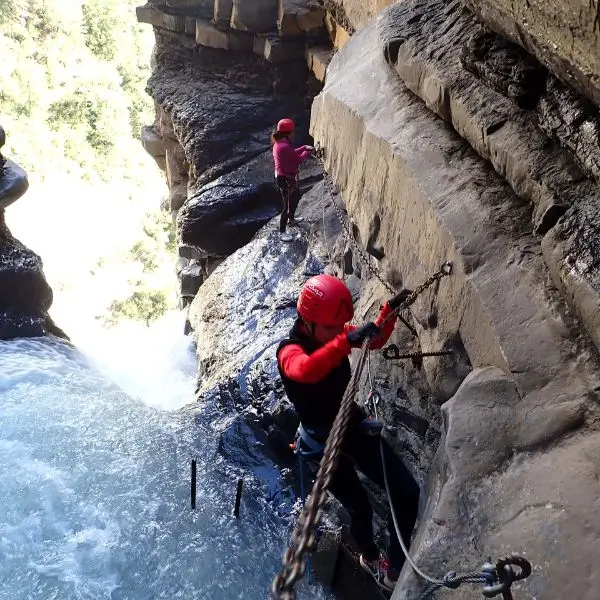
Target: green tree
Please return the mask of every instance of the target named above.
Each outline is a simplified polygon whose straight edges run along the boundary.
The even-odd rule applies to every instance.
[[[83,27],[86,45],[94,55],[103,60],[108,61],[114,60],[117,54],[117,34],[121,32],[116,29],[120,29],[118,17],[117,2],[114,0],[88,0],[82,5],[83,21]]]
[[[106,321],[107,325],[114,325],[122,318],[127,318],[142,321],[148,325],[164,314],[168,307],[167,295],[164,292],[156,290],[136,290],[129,297],[124,300],[117,300],[111,303],[109,310],[109,317]]]

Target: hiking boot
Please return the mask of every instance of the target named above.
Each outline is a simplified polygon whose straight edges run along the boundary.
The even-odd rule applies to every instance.
[[[282,232],[284,233],[280,233],[280,238],[282,242],[289,242],[293,241],[293,236],[290,234],[286,232]]]
[[[381,556],[374,561],[367,561],[361,554],[359,558],[360,565],[375,581],[380,587],[388,592],[393,592],[396,584],[395,573],[392,572],[386,559]]]
[[[293,226],[298,226],[298,224],[304,221],[304,218],[302,217],[295,217],[294,219],[290,219],[288,222],[288,225]]]

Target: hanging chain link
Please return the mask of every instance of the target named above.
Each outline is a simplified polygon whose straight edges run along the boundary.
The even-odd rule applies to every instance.
[[[315,532],[326,497],[326,493],[338,464],[344,437],[349,423],[352,405],[358,393],[361,376],[367,361],[370,341],[365,339],[356,365],[330,432],[312,491],[298,519],[292,535],[291,543],[283,558],[283,568],[273,581],[271,593],[274,600],[294,600],[296,596],[294,586],[305,575],[305,557],[315,549]],[[452,267],[450,262],[445,262],[440,270],[415,289],[402,303],[398,308],[385,319],[381,326],[414,303],[418,296],[431,286],[435,282],[451,273]]]
[[[323,196],[329,196],[341,227],[343,236],[359,257],[372,276],[376,278],[391,294],[395,295],[398,291],[378,273],[380,272],[372,266],[370,257],[362,248],[358,243],[351,231],[346,219],[340,206],[336,200],[336,195],[332,179],[326,171],[319,152],[313,154],[314,158],[318,160],[322,172],[323,182]],[[407,320],[403,315],[398,314],[398,317],[401,321],[411,332],[414,337],[418,337],[417,331]]]
[[[382,283],[390,293],[395,294],[398,293],[393,286],[387,282],[371,264],[370,256],[364,251],[352,234],[342,210],[335,197],[335,192],[333,183],[328,174],[324,172],[324,185],[331,200],[335,211],[341,226],[343,235],[346,240],[352,247],[354,251],[359,257],[370,273]]]

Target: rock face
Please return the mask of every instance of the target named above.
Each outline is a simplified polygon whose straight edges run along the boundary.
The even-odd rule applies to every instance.
[[[278,190],[273,184],[272,156],[268,156],[261,155],[243,166],[228,174],[224,175],[203,187],[193,196],[189,198],[178,216],[178,237],[185,244],[198,247],[208,254],[219,256],[227,256],[248,243],[257,231],[279,212],[281,203]]]
[[[153,55],[153,74],[147,86],[158,110],[155,124],[142,130],[142,144],[165,171],[169,188],[169,197],[166,203],[178,225],[180,244],[195,247],[203,258],[191,258],[177,268],[181,281],[182,304],[188,303],[189,291],[201,285],[214,263],[248,242],[259,228],[279,212],[280,200],[273,179],[273,167],[270,152],[270,135],[278,119],[291,115],[298,124],[298,144],[305,143],[308,119],[305,96],[308,91],[308,72],[301,48],[287,63],[290,44],[263,37],[264,47],[257,56],[253,51],[254,32],[243,32],[228,28],[220,29],[206,19],[197,16],[199,7],[180,5],[176,15],[166,12],[169,17],[185,18],[185,32],[158,24],[155,13],[163,14],[162,8],[151,6],[143,7],[154,19],[146,19],[138,10],[138,18],[155,25],[157,43]]]
[[[40,257],[14,238],[5,223],[5,208],[24,194],[28,186],[26,172],[15,163],[0,156],[0,341],[20,337],[36,337],[50,333],[62,337],[67,337],[53,322],[47,313],[52,301],[52,292],[44,276]],[[0,126],[0,147],[4,144],[5,138],[3,130]]]
[[[26,173],[19,165],[8,159],[3,159],[0,154],[0,210],[3,210],[22,196],[28,190],[28,181]]]
[[[262,33],[276,30],[277,10],[278,12],[277,0],[233,0],[231,23],[232,28],[247,31]]]
[[[358,402],[365,405],[371,386],[383,397],[379,407],[389,437],[421,487],[423,505],[411,552],[426,572],[441,578],[448,570],[477,570],[489,555],[496,559],[512,552],[527,556],[535,572],[514,591],[519,598],[572,597],[593,600],[599,535],[595,525],[598,401],[600,386],[600,288],[598,235],[600,162],[597,106],[557,78],[576,66],[552,63],[565,49],[553,48],[537,58],[525,52],[537,23],[527,24],[518,45],[489,30],[457,0],[354,1],[346,0],[261,2],[251,14],[245,1],[215,1],[213,23],[190,12],[198,3],[174,2],[168,14],[185,17],[185,33],[156,28],[155,72],[148,86],[157,104],[157,122],[146,132],[145,145],[164,161],[182,241],[179,266],[199,359],[198,399],[225,434],[220,439],[219,452],[261,481],[275,506],[290,507],[293,478],[289,446],[297,421],[276,374],[275,347],[292,324],[297,291],[307,277],[324,270],[345,278],[355,301],[357,322],[373,318],[390,293],[374,273],[396,288],[417,286],[451,259],[454,271],[422,294],[407,315],[418,336],[399,324],[390,340],[403,352],[449,349],[453,355],[412,361],[388,360],[379,352],[370,353],[371,378],[364,373]],[[305,78],[304,60],[325,86],[312,105],[311,133],[324,150],[325,165],[338,186],[342,220],[367,254],[365,259],[345,238],[326,185],[317,184],[304,195],[298,212],[307,218],[289,246],[279,242],[267,131],[284,112],[302,120],[303,96],[312,97]],[[407,567],[392,598],[416,599],[424,586]],[[463,586],[452,593],[459,600],[475,597],[479,592]],[[385,513],[385,498],[373,491],[377,515]],[[319,177],[308,169],[303,175],[309,189]],[[544,13],[544,2],[536,2],[530,14]],[[493,0],[484,0],[477,9],[482,15]],[[368,18],[390,3],[373,21]]]
[[[600,375],[596,351],[570,314],[565,300],[547,283],[549,273],[536,240],[530,231],[528,209],[470,147],[408,91],[384,60],[384,47],[374,22],[357,33],[332,60],[324,89],[313,106],[311,133],[324,146],[327,167],[338,182],[361,239],[377,247],[381,267],[390,281],[412,287],[450,258],[455,269],[450,279],[422,297],[412,312],[423,348],[439,348],[450,340],[461,340],[474,370],[451,401],[444,405],[445,439],[439,450],[429,487],[428,505],[412,548],[418,562],[438,576],[450,569],[469,570],[480,565],[485,557],[523,551],[538,569],[521,587],[533,596],[574,593],[592,599],[587,575],[594,570],[588,559],[597,549],[595,535],[584,535],[580,526],[594,500],[586,457],[596,443],[594,424],[586,418],[587,411],[594,411]],[[564,561],[556,555],[556,536],[570,565],[578,562],[575,588],[553,569]],[[393,599],[413,597],[422,586],[407,569]],[[562,470],[554,474],[548,466],[563,461],[571,465],[579,486],[576,490],[565,484]],[[424,358],[424,369],[433,385],[433,365]],[[434,396],[440,403],[450,398],[442,391]],[[465,599],[470,592],[458,590],[454,595]]]
[[[586,3],[575,0],[565,0],[561,2],[550,0],[539,0],[532,2],[525,0],[464,0],[464,4],[477,14],[489,25],[498,32],[521,45],[561,78],[566,83],[574,87],[600,105],[600,30],[598,26],[599,18],[597,3],[593,2]]]
[[[575,222],[589,222],[581,215],[594,215],[599,211],[600,201],[596,164],[600,164],[598,149],[598,118],[585,100],[561,84],[516,47],[484,31],[471,15],[460,9],[458,2],[408,0],[388,9],[380,18],[378,24],[387,59],[406,85],[425,102],[428,107],[447,121],[484,158],[490,161],[497,172],[507,180],[515,192],[533,204],[532,220],[536,233],[547,233],[544,256],[553,278],[577,313],[581,316],[593,340],[600,339],[595,316],[599,279],[594,266],[595,244],[586,244],[585,275],[573,275],[571,266],[582,253],[583,236],[579,242],[568,231]],[[558,222],[566,210],[565,221]],[[557,231],[551,231],[558,221]]]

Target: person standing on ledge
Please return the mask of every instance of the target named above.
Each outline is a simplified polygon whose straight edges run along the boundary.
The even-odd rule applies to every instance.
[[[355,316],[350,291],[340,279],[323,274],[308,279],[302,289],[297,302],[298,317],[287,338],[281,342],[277,350],[278,367],[287,396],[294,406],[300,419],[300,439],[311,449],[323,449],[351,378],[351,368],[348,356],[354,348],[360,348],[365,340],[369,339],[371,348],[378,349],[386,344],[395,326],[396,318],[394,312],[410,294],[411,290],[403,290],[385,304],[376,320],[359,327],[347,324]],[[344,441],[340,461],[331,481],[330,490],[351,515],[350,531],[360,550],[360,565],[384,590],[393,590],[405,560],[392,519],[387,519],[390,536],[389,563],[381,556],[373,538],[373,511],[366,492],[357,474],[357,469],[378,486],[385,490],[380,444],[382,423],[370,420],[357,404],[353,403],[348,429]],[[382,438],[386,467],[390,477],[391,499],[396,512],[402,537],[408,548],[417,517],[420,492],[419,487],[403,462],[393,451],[386,440]]]
[[[282,241],[287,242],[292,241],[293,237],[286,231],[287,225],[294,226],[301,221],[302,217],[294,217],[300,199],[299,176],[299,167],[310,155],[313,148],[305,145],[294,149],[292,142],[295,126],[294,121],[288,117],[279,121],[276,128],[271,137],[273,148],[273,155],[275,167],[275,180],[282,197],[282,210],[280,220],[280,236]]]

